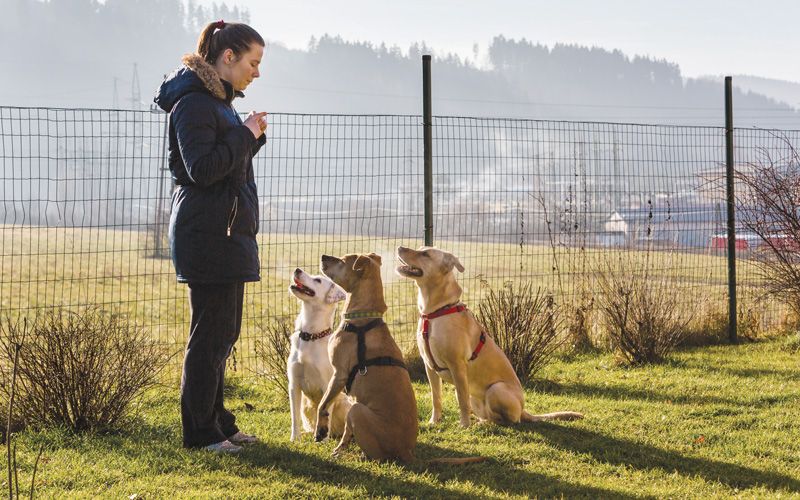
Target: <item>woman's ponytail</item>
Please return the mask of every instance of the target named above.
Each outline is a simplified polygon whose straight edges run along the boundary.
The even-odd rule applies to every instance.
[[[264,39],[250,26],[240,23],[226,23],[222,20],[209,23],[199,35],[196,52],[207,62],[213,65],[221,53],[230,48],[236,56],[240,56],[249,50],[252,43],[257,43],[264,47]]]

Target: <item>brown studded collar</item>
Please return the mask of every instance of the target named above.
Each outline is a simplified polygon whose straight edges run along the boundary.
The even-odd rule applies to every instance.
[[[332,333],[332,328],[327,329],[317,333],[311,333],[303,331],[299,331],[299,336],[301,340],[306,341],[314,341],[326,337]]]

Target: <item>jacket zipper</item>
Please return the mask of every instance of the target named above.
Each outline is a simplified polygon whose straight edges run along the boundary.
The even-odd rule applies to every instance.
[[[232,226],[237,215],[238,211],[238,196],[239,195],[235,196],[233,206],[229,217],[227,229],[227,236],[230,237],[231,235]]]

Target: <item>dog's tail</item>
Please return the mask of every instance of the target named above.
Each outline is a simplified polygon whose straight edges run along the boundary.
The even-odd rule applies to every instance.
[[[432,459],[425,461],[429,464],[438,464],[457,465],[461,465],[473,463],[479,463],[485,461],[486,459],[485,457],[477,456],[472,457],[450,458],[442,458]]]
[[[533,415],[523,410],[521,417],[521,422],[537,422],[555,420],[567,420],[565,421],[578,420],[584,418],[584,415],[580,413],[571,411],[562,411],[543,414]]]

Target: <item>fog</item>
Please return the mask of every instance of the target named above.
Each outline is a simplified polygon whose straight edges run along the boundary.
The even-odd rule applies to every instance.
[[[335,34],[320,33],[303,49],[288,49],[278,40],[267,43],[261,78],[251,85],[244,100],[236,102],[240,110],[258,109],[273,112],[361,114],[421,114],[421,54],[433,53],[433,111],[438,115],[717,125],[723,124],[722,77],[686,79],[675,62],[628,55],[614,49],[557,44],[548,46],[498,35],[482,50],[485,59],[479,64],[470,59],[440,51],[421,42],[402,47],[347,40]],[[182,54],[192,51],[203,23],[216,18],[250,20],[249,11],[221,3],[208,7],[176,0],[107,0],[102,3],[91,0],[5,0],[11,4],[4,12],[4,28],[0,34],[0,42],[5,49],[0,57],[5,69],[0,77],[0,105],[13,106],[149,109],[154,91],[164,76],[178,66]],[[783,91],[774,98],[756,92],[783,87],[750,81],[735,96],[737,126],[798,128],[800,119],[792,107],[777,100],[797,103]]]

